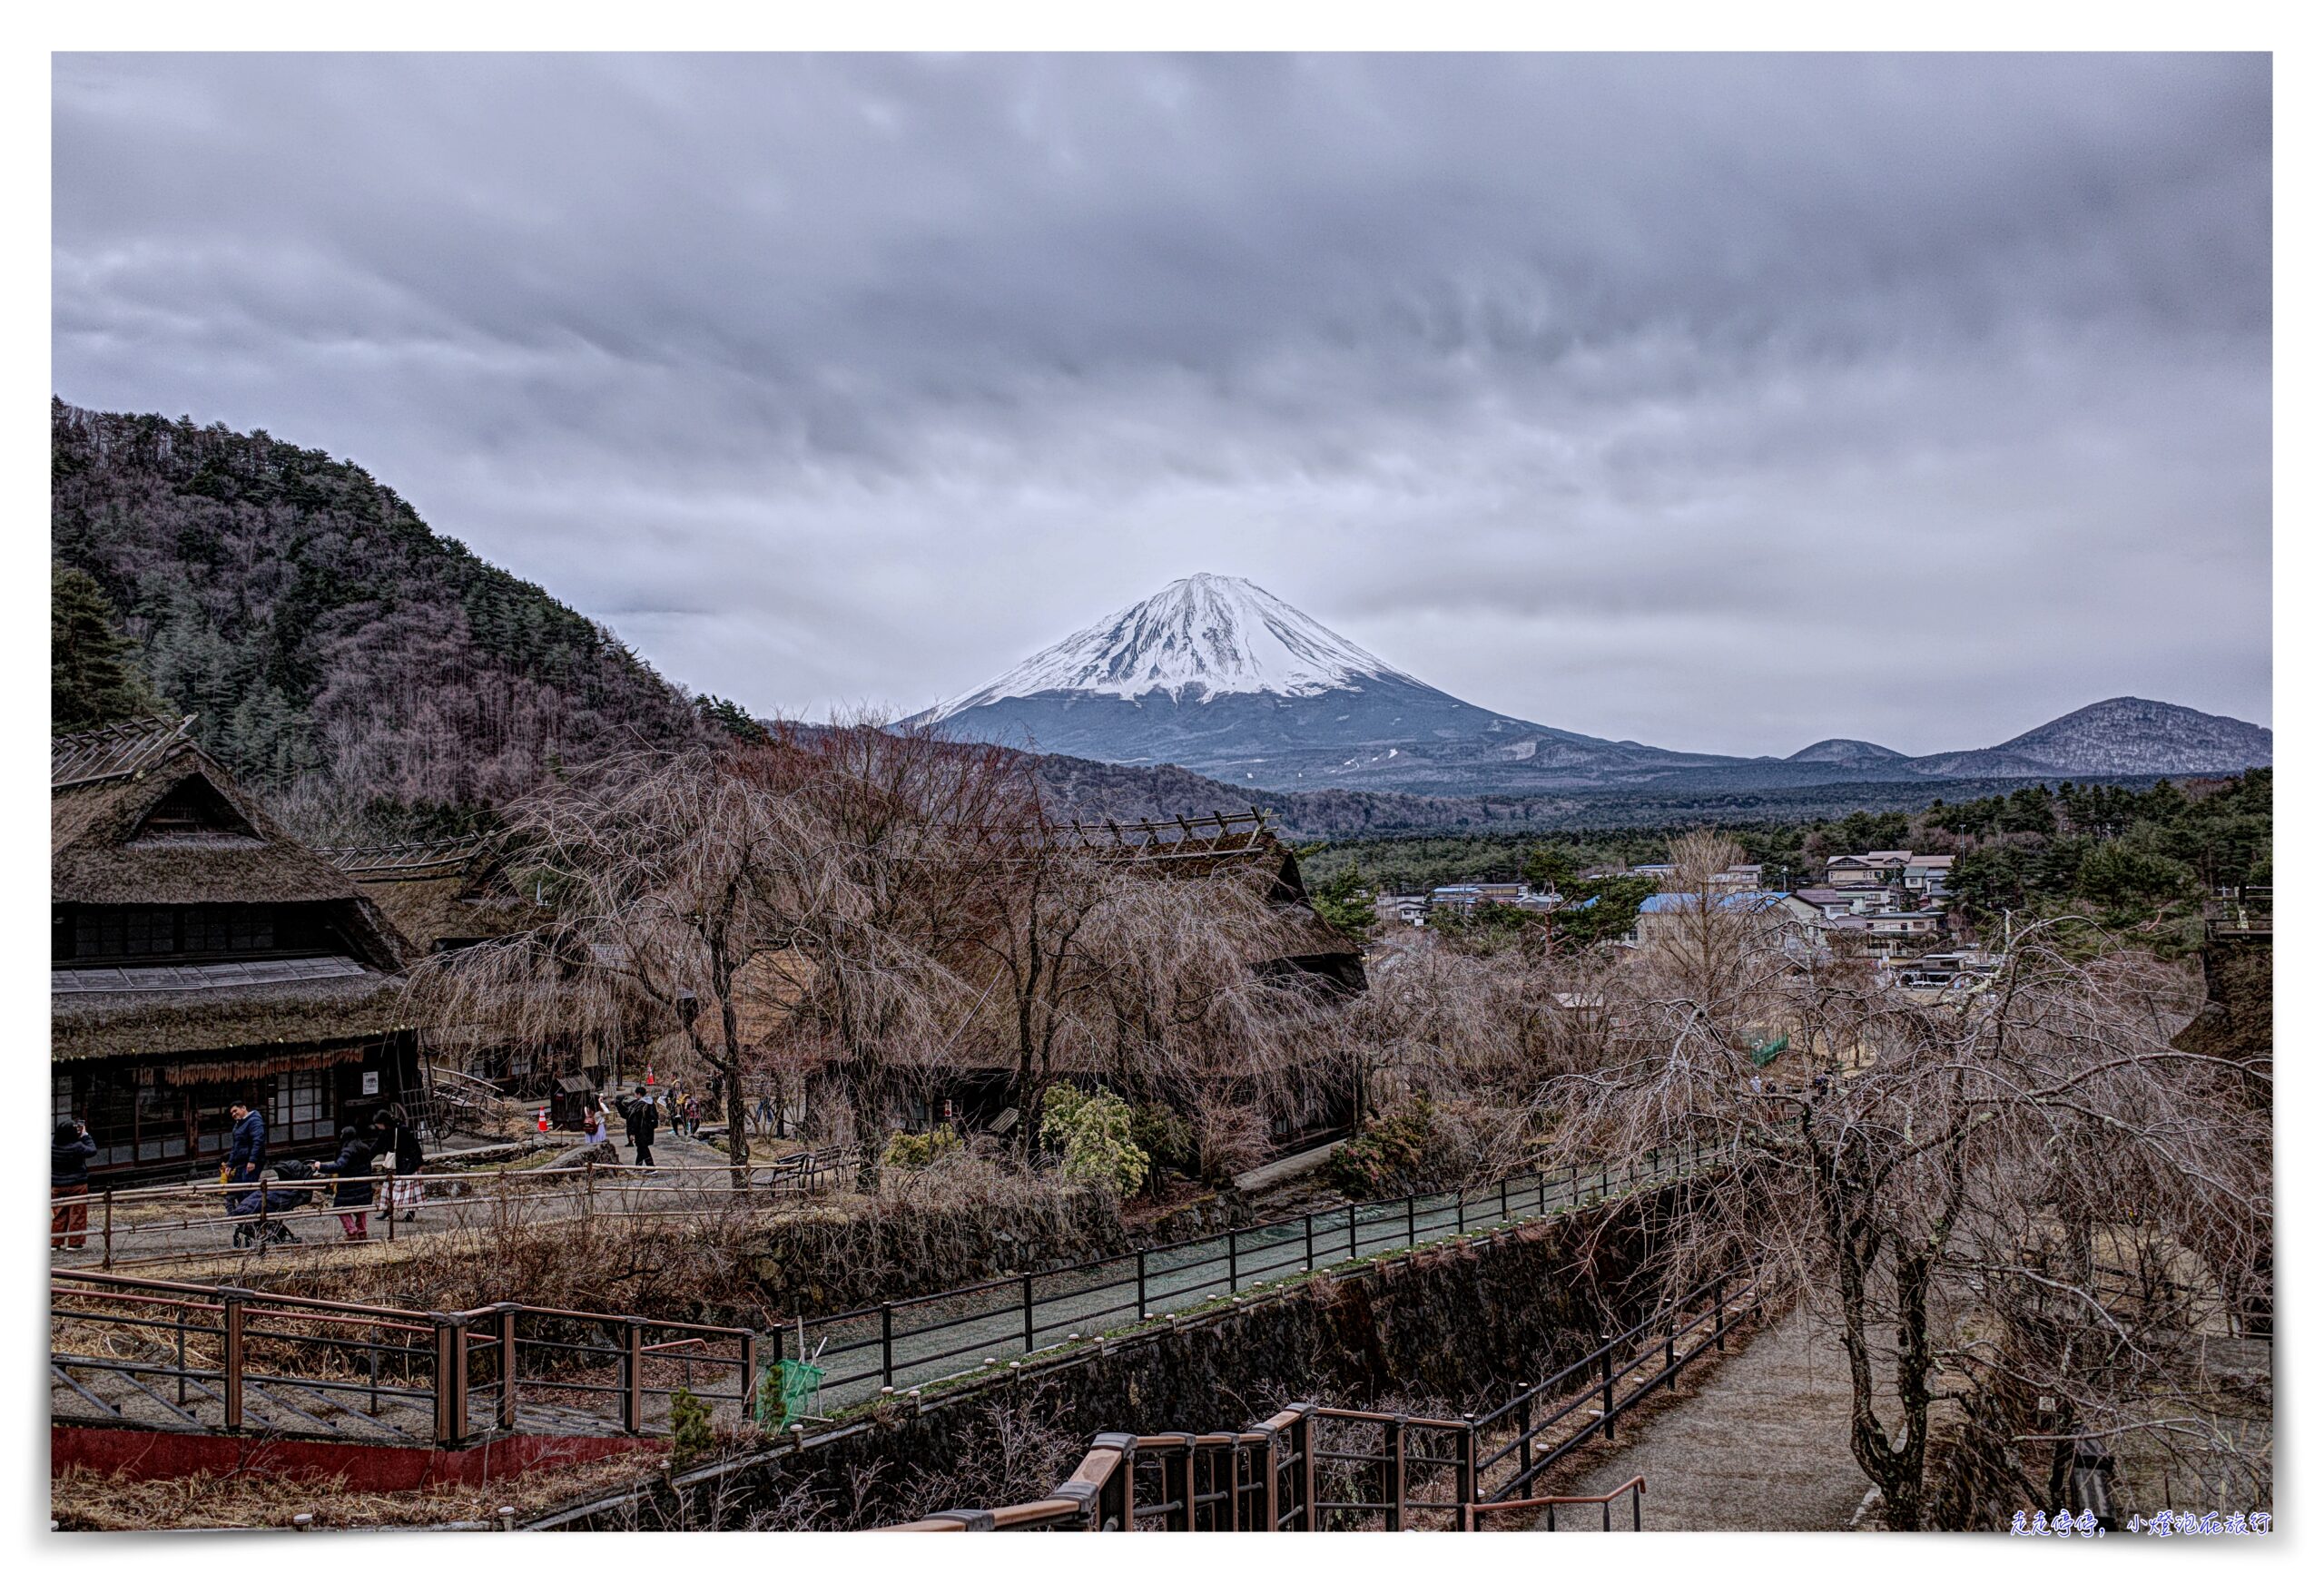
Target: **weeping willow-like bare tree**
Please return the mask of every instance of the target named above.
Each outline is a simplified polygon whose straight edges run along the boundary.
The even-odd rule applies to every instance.
[[[1992,1414],[1997,1402],[2043,1403],[2036,1428],[2013,1416],[2004,1438],[2173,1436],[2230,1455],[2191,1358],[2186,1317],[2125,1297],[2123,1271],[2157,1242],[2176,1252],[2175,1279],[2212,1307],[2270,1246],[2268,1118],[2247,1103],[2248,1065],[2178,1052],[2168,1043],[2201,1000],[2190,973],[2132,952],[2092,960],[2054,948],[2048,929],[2022,931],[1990,990],[1947,998],[1912,993],[1855,962],[1803,958],[1748,924],[1748,912],[1708,909],[1663,960],[1649,950],[1609,987],[1626,1030],[1605,1067],[1554,1078],[1542,1093],[1564,1148],[1616,1161],[1695,1141],[1733,1150],[1734,1166],[1678,1189],[1660,1256],[1672,1288],[1739,1263],[1777,1287],[1798,1291],[1837,1329],[1852,1380],[1851,1447],[1898,1529],[1929,1522],[1933,1408]],[[1762,1081],[1752,1042],[1772,1018],[1800,1037]]]
[[[701,750],[604,760],[513,807],[503,847],[509,870],[533,882],[552,920],[536,931],[426,959],[413,974],[409,994],[440,1022],[478,1025],[531,1039],[592,1027],[619,1036],[638,1023],[676,1035],[718,1081],[726,1111],[728,1158],[739,1168],[748,1158],[741,1081],[752,1057],[743,1037],[734,985],[746,962],[793,929],[802,899],[785,887],[777,856],[816,847],[821,840],[798,802],[736,772],[734,754]]]
[[[1189,1121],[1197,1168],[1207,1176],[1228,1175],[1257,1161],[1267,1143],[1265,1115],[1299,1116],[1319,1103],[1332,1067],[1339,1009],[1327,994],[1296,972],[1270,967],[1295,952],[1300,917],[1270,902],[1265,874],[1228,864],[1198,875],[1170,876],[1125,858],[1105,871],[1105,903],[1094,911],[1082,939],[1097,971],[1093,989],[1078,1008],[1090,1065],[1124,1089],[1163,1104]]]
[[[771,959],[798,1000],[801,1032],[829,1048],[828,1067],[845,1093],[854,1136],[863,1153],[862,1186],[874,1191],[893,1100],[904,1076],[951,1064],[991,987],[964,969],[991,923],[995,896],[1019,880],[1029,831],[1041,822],[1039,793],[1023,756],[994,746],[950,742],[921,728],[885,727],[868,715],[813,730],[784,729],[769,747],[739,755],[736,776],[792,811],[761,853]]]

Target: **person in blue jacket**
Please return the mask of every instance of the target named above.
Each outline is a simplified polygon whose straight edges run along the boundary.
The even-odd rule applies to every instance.
[[[231,1136],[228,1161],[228,1181],[232,1182],[257,1182],[265,1169],[267,1150],[267,1127],[263,1116],[254,1106],[238,1101],[230,1108],[234,1123]]]

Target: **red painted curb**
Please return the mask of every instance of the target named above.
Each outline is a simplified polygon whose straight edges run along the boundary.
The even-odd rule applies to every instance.
[[[653,1443],[636,1439],[578,1436],[507,1435],[459,1451],[361,1443],[52,1424],[51,1469],[84,1468],[127,1480],[166,1479],[197,1473],[257,1472],[294,1478],[344,1479],[350,1490],[378,1492],[410,1490],[448,1481],[476,1485],[535,1470],[602,1460]]]

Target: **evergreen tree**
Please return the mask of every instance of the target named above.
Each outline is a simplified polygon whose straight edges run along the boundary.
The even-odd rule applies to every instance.
[[[723,732],[746,745],[764,745],[773,740],[769,732],[739,703],[720,696],[706,693],[695,696],[694,703],[697,714],[706,725]]]
[[[1374,931],[1377,919],[1371,890],[1358,867],[1351,865],[1338,872],[1309,896],[1312,906],[1316,914],[1325,921],[1357,939],[1368,939]]]
[[[79,569],[52,566],[52,731],[60,733],[88,730],[161,712],[164,707],[135,661],[133,644],[117,630],[113,605],[94,579]]]

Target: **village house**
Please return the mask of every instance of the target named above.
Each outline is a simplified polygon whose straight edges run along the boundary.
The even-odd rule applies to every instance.
[[[379,908],[329,860],[290,836],[184,733],[188,723],[143,722],[52,740],[52,1119],[81,1118],[99,1147],[92,1169],[103,1177],[181,1175],[210,1170],[227,1154],[232,1103],[254,1103],[266,1116],[274,1154],[327,1152],[339,1130],[392,1101],[418,1099],[424,1081],[400,988],[409,945]]]
[[[1887,854],[1836,855],[1826,862],[1825,886],[1837,889],[1885,885],[1900,873],[1904,866],[1903,860],[1887,860]]]
[[[1903,884],[1905,890],[1916,895],[1942,894],[1948,889],[1955,860],[1952,854],[1915,854],[1909,859],[1903,871]]]
[[[1480,905],[1487,902],[1506,906],[1518,906],[1530,892],[1529,887],[1518,882],[1465,882],[1437,887],[1429,895],[1430,912],[1448,911],[1466,916]]]

